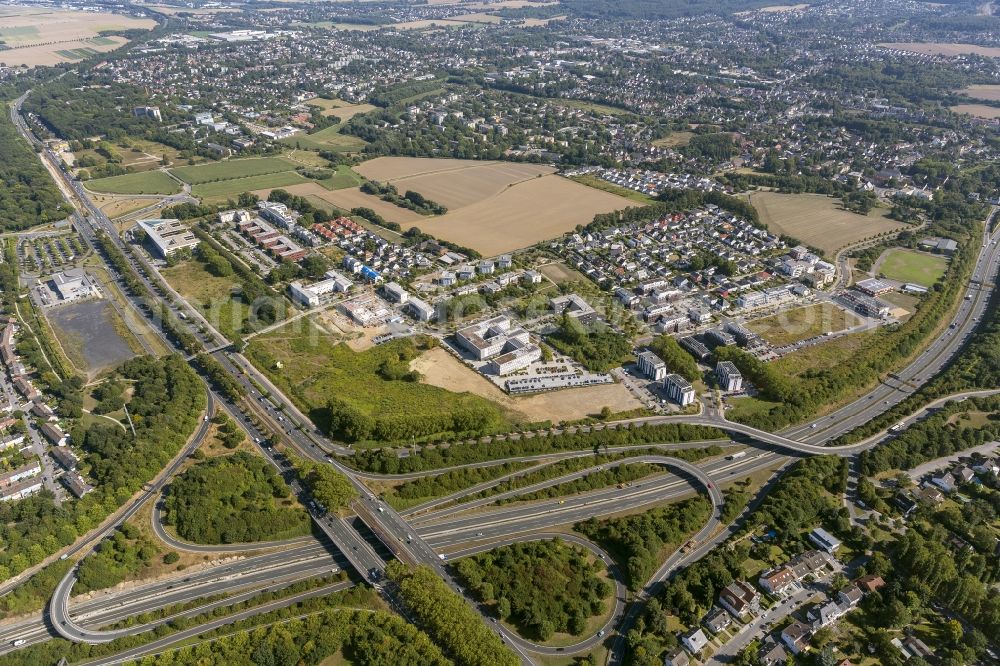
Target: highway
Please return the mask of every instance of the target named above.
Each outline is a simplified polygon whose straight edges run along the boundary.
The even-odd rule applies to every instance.
[[[361,494],[350,510],[403,562],[430,566],[452,587],[459,588],[444,563],[441,550],[452,549],[452,557],[473,541],[473,548],[492,548],[515,533],[535,533],[592,517],[616,513],[691,493],[689,482],[672,474],[646,478],[626,489],[605,489],[556,500],[546,500],[475,513],[498,498],[462,506],[438,508],[461,496],[460,492],[406,512],[410,521],[372,495],[361,480],[387,476],[356,472],[328,454],[351,455],[353,450],[324,438],[298,409],[240,354],[226,350],[230,343],[158,278],[155,269],[121,240],[110,220],[89,201],[81,185],[59,170],[55,156],[43,146],[42,156],[61,176],[63,190],[71,192],[88,214],[75,216],[76,227],[87,242],[96,247],[98,230],[123,252],[146,289],[176,316],[183,312],[186,325],[232,376],[256,398],[255,387],[267,387],[272,410],[252,398],[253,412],[301,456],[332,465],[348,477]],[[786,463],[788,457],[765,449],[769,446],[792,455],[834,454],[848,457],[874,445],[880,437],[837,448],[823,445],[884,412],[914,392],[952,359],[969,337],[991,298],[1000,258],[1000,234],[984,234],[983,247],[974,269],[973,284],[947,328],[909,365],[867,395],[818,420],[774,434],[727,421],[720,415],[657,417],[579,429],[585,432],[641,423],[686,423],[719,428],[766,445],[764,450],[734,461],[714,460],[699,466],[665,456],[642,455],[626,462],[644,461],[675,468],[707,489],[714,507],[711,519],[695,537],[698,547],[671,555],[624,615],[615,610],[623,628],[674,570],[700,557],[733,530],[718,530],[722,498],[718,483]],[[86,618],[108,624],[111,610],[99,605],[91,612],[83,602],[70,614],[69,600],[76,573],[75,566],[59,584],[48,608],[55,631],[70,640],[100,643],[145,632],[157,624],[103,631]],[[390,591],[376,582],[386,563],[349,522],[351,517],[313,511],[314,522],[362,577],[372,580],[391,604],[397,604]],[[158,478],[157,482],[101,531],[75,545],[68,554],[82,554],[154,497],[204,436],[208,422],[203,422],[183,453]],[[176,597],[188,601],[210,594],[216,583],[178,588],[177,594],[154,594],[121,609],[164,607],[164,600]],[[238,407],[209,390],[209,416],[219,402],[260,444],[272,434],[260,431]],[[529,651],[545,653],[546,648],[531,645],[497,627],[497,631],[530,664]],[[14,105],[10,115],[26,139],[40,146],[19,115],[26,92]],[[592,454],[580,452],[568,452],[474,464],[478,466]],[[128,302],[159,331],[159,326],[144,299],[128,295]],[[269,460],[289,478],[291,473],[272,447],[260,447]],[[173,540],[161,529],[154,511],[154,525],[172,546],[183,551],[202,547]],[[267,570],[249,569],[242,577],[263,583]],[[578,652],[599,642],[595,635],[570,649]],[[579,472],[532,487],[539,488],[586,474]],[[316,544],[290,543],[288,553],[297,553]],[[477,492],[502,482],[496,479],[464,492]],[[261,546],[234,543],[231,553]],[[434,470],[394,478],[416,478],[443,470]],[[108,273],[124,288],[121,277],[111,266]],[[665,446],[687,448],[696,443],[674,443]],[[293,483],[293,489],[307,501],[303,488]],[[312,569],[306,568],[288,575],[307,575]],[[212,552],[227,552],[224,547],[210,547]],[[622,652],[612,649],[612,660]],[[627,448],[651,448],[654,444]]]

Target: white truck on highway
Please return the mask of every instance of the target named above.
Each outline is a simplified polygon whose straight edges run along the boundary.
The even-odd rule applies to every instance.
[[[748,452],[744,451],[740,451],[726,456],[726,460],[737,460],[746,456]]]

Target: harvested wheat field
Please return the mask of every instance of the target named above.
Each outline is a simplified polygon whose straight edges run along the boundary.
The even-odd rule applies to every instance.
[[[430,219],[418,213],[381,200],[377,197],[362,193],[359,188],[351,188],[336,190],[329,190],[314,182],[308,182],[280,188],[290,193],[301,196],[315,196],[346,211],[356,207],[365,207],[370,208],[387,220],[399,223],[404,226],[413,226],[426,220]],[[271,190],[257,190],[255,194],[269,193]]]
[[[975,85],[971,85],[963,89],[956,91],[958,94],[977,99],[989,101],[1000,102],[1000,85],[988,84],[979,84]]]
[[[48,66],[70,61],[77,61],[96,54],[113,50],[127,43],[127,39],[116,36],[103,36],[98,33],[108,30],[151,29],[157,23],[150,19],[141,19],[108,13],[63,10],[35,7],[9,6],[0,8],[0,38],[8,47],[0,53],[0,62],[9,66]]]
[[[554,422],[581,419],[598,414],[604,406],[610,407],[613,412],[627,411],[644,407],[622,384],[613,384],[571,389],[514,398],[508,395],[490,381],[463,364],[442,348],[435,348],[426,352],[412,362],[410,367],[422,374],[421,382],[459,393],[466,392],[486,398],[506,409],[516,412],[518,418],[528,421],[539,421],[550,420]]]
[[[830,258],[842,247],[882,233],[903,228],[908,225],[886,218],[882,209],[876,209],[866,216],[843,210],[839,200],[825,195],[805,194],[783,194],[771,192],[755,192],[750,197],[750,201],[759,213],[760,220],[772,233],[788,235],[807,245],[820,249]]]
[[[991,119],[1000,118],[1000,107],[991,106],[983,104],[963,104],[949,107],[951,111],[961,114],[967,114],[976,117],[986,119]]]
[[[427,198],[446,206],[451,210],[470,205],[482,200],[499,195],[510,186],[539,176],[554,173],[555,169],[549,166],[519,163],[488,161],[475,161],[451,159],[407,158],[377,158],[355,167],[357,172],[369,179],[393,184],[401,193],[410,190],[418,192]]]
[[[994,47],[986,47],[972,44],[927,42],[906,42],[902,43],[882,43],[877,46],[928,55],[940,55],[948,57],[960,55],[974,54],[989,57],[1000,57],[1000,48]]]
[[[577,225],[590,223],[595,215],[634,206],[635,201],[585,186],[555,174],[553,168],[538,165],[446,159],[406,158],[379,158],[361,165],[355,169],[367,178],[392,183],[402,192],[413,190],[450,208],[444,216],[413,216],[411,211],[392,206],[395,211],[376,208],[372,203],[383,203],[376,197],[361,194],[358,190],[343,190],[323,195],[324,199],[342,207],[335,197],[349,198],[351,204],[371,207],[388,219],[395,221],[406,227],[415,226],[439,238],[472,248],[488,257],[530,246],[571,230]]]

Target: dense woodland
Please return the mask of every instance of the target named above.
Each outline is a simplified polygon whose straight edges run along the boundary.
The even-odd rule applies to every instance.
[[[552,541],[539,541],[503,546],[491,551],[463,559],[454,564],[459,576],[480,600],[490,605],[499,618],[513,624],[521,635],[533,640],[547,641],[557,632],[580,636],[586,631],[589,618],[604,614],[606,599],[612,594],[612,583],[599,575],[605,566],[584,549],[557,539]]]
[[[163,358],[139,357],[123,363],[117,370],[119,377],[132,383],[133,393],[129,406],[136,432],[136,436],[116,425],[93,422],[89,424],[78,423],[71,432],[71,439],[82,454],[82,472],[95,484],[95,491],[78,501],[65,502],[57,507],[50,492],[44,492],[21,501],[0,504],[0,541],[6,545],[0,556],[0,579],[5,579],[44,559],[94,527],[162,469],[177,453],[195,428],[206,399],[203,386],[190,366],[178,355]]]
[[[592,372],[607,372],[612,368],[617,367],[631,358],[631,345],[629,339],[613,330],[605,324],[599,323],[589,326],[582,325],[579,321],[564,313],[555,333],[547,336],[546,341],[559,351],[579,362]]]
[[[706,523],[712,509],[709,501],[701,496],[664,507],[652,509],[640,514],[603,520],[590,519],[576,525],[575,529],[603,546],[612,556],[619,565],[631,590],[641,589],[663,559],[665,548],[678,549],[694,533]]]
[[[398,585],[402,600],[420,628],[450,657],[458,664],[465,666],[516,666],[520,661],[463,598],[451,590],[446,583],[430,568],[421,566],[411,570],[395,560],[387,565],[386,573],[391,580]]]
[[[190,467],[172,482],[163,504],[163,523],[174,526],[180,538],[200,544],[221,544],[254,542],[288,538],[308,534],[310,530],[309,515],[294,503],[289,487],[268,462],[260,457],[242,451],[231,455],[209,459]]]
[[[81,593],[113,587],[150,564],[157,551],[155,543],[142,536],[137,527],[126,522],[101,543],[96,550],[85,558],[78,569],[78,580],[74,588],[74,593]]]
[[[0,118],[0,228],[4,231],[15,231],[60,220],[68,216],[70,210],[50,175],[30,145],[19,133],[5,111]],[[0,99],[6,102],[18,94],[8,86],[1,86]]]

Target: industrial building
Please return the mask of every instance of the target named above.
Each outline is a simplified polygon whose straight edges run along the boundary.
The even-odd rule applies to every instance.
[[[189,228],[185,226],[177,219],[148,219],[139,221],[138,225],[163,259],[181,250],[193,248],[199,244],[199,240]]]

